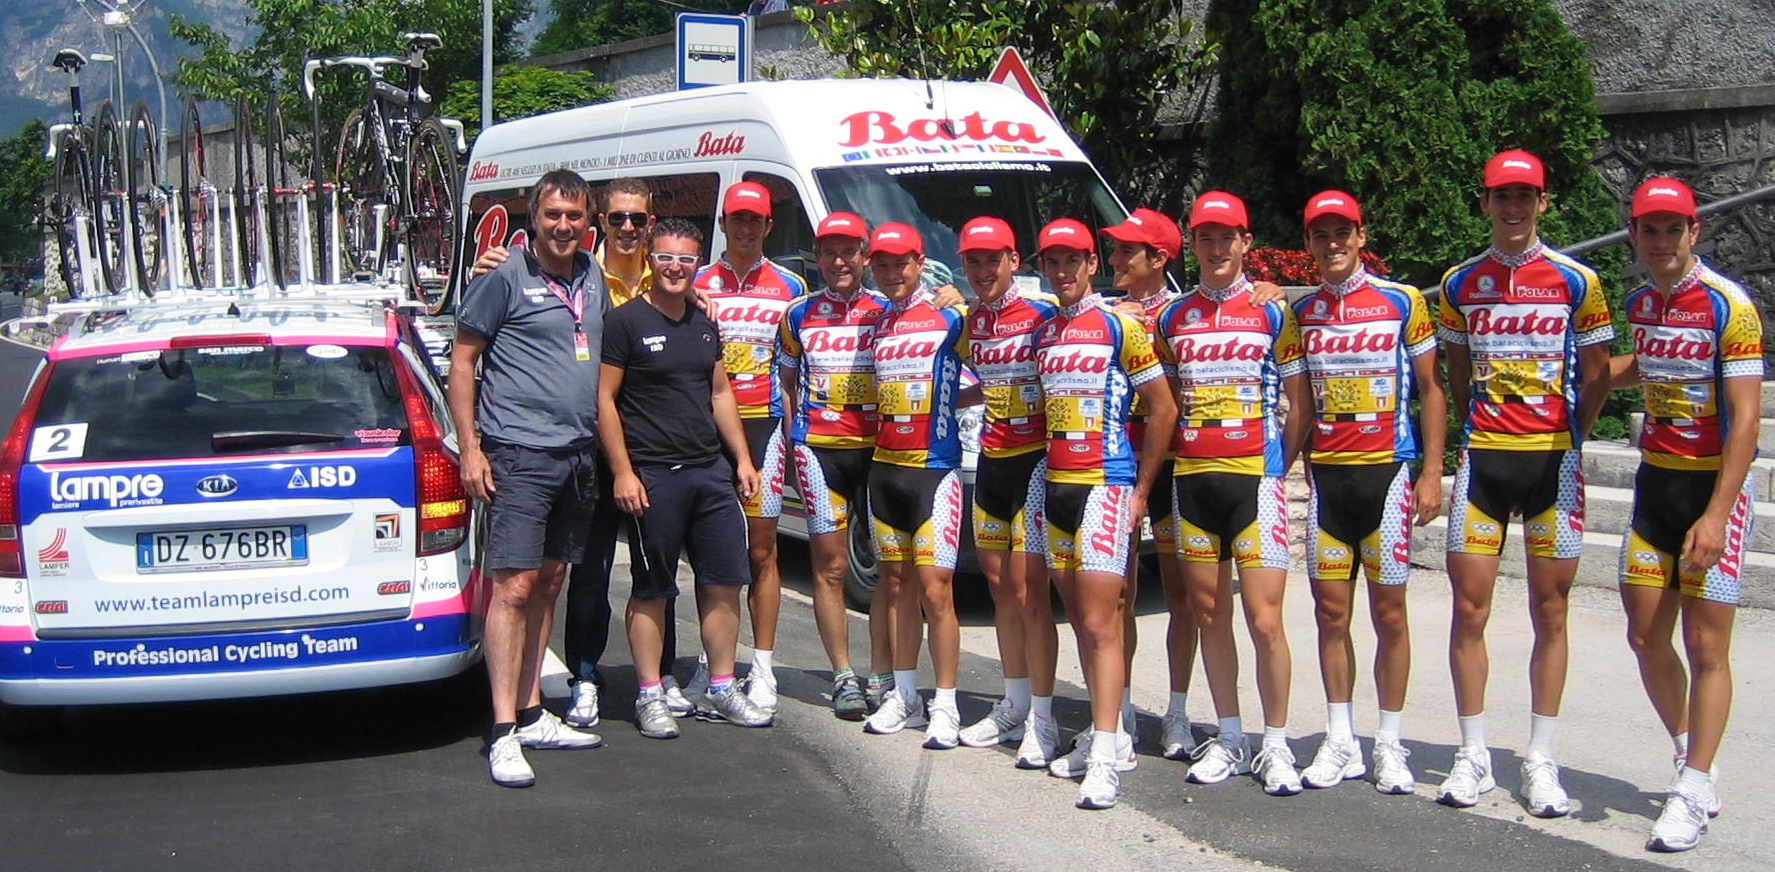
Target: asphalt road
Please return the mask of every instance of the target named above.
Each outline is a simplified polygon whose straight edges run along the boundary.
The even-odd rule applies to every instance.
[[[200,869],[527,870],[604,868],[1072,870],[1193,869],[1395,870],[1764,869],[1775,857],[1763,835],[1775,822],[1775,805],[1758,790],[1761,754],[1775,742],[1770,676],[1759,667],[1775,654],[1775,614],[1745,611],[1736,638],[1737,710],[1724,752],[1728,807],[1698,851],[1672,858],[1644,854],[1640,849],[1668,776],[1668,749],[1639,687],[1612,594],[1578,590],[1572,613],[1573,665],[1558,749],[1577,809],[1563,821],[1528,819],[1513,794],[1526,733],[1526,618],[1520,589],[1500,587],[1493,633],[1492,735],[1500,787],[1470,812],[1435,806],[1430,793],[1452,759],[1455,732],[1444,656],[1449,598],[1441,576],[1421,571],[1413,579],[1414,674],[1406,730],[1421,788],[1415,797],[1383,797],[1361,781],[1285,799],[1266,797],[1250,778],[1208,788],[1184,783],[1182,765],[1155,756],[1166,682],[1159,645],[1165,620],[1156,590],[1143,591],[1134,687],[1143,743],[1139,768],[1123,777],[1123,801],[1116,810],[1089,814],[1072,808],[1076,785],[1011,767],[1011,749],[923,752],[920,733],[875,738],[829,714],[829,674],[813,628],[803,547],[789,543],[781,556],[787,585],[777,657],[782,703],[777,726],[763,731],[686,722],[683,738],[663,743],[640,738],[630,721],[633,674],[621,649],[611,651],[602,750],[531,753],[540,781],[531,790],[503,790],[488,782],[482,748],[487,713],[478,674],[434,687],[206,704],[93,708],[71,713],[60,732],[44,740],[0,747],[0,870]],[[1310,599],[1303,584],[1291,589],[1285,615],[1295,653],[1293,747],[1304,764],[1318,743],[1323,710],[1312,646]],[[999,691],[989,610],[978,580],[962,579],[964,658],[960,685],[964,721],[983,715]],[[36,354],[0,342],[0,415],[9,420]],[[1070,633],[1063,625],[1059,717],[1070,728],[1087,721]],[[1374,703],[1367,668],[1372,636],[1359,629],[1358,733],[1372,732]],[[1208,720],[1206,689],[1198,671],[1190,713]],[[853,655],[866,658],[865,624],[853,615]],[[1257,722],[1255,691],[1243,692],[1248,725]],[[679,635],[691,655],[695,630],[685,622]]]

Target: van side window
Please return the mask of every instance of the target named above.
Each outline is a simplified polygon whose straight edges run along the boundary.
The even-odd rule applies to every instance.
[[[713,239],[721,191],[720,178],[716,172],[666,175],[637,175],[650,189],[650,208],[655,218],[676,217],[690,221],[702,230],[706,239]],[[594,194],[600,197],[605,183],[594,181]],[[707,251],[704,255],[711,260],[718,256],[719,252]]]
[[[773,218],[772,231],[764,241],[764,254],[780,265],[809,279],[809,288],[820,284],[812,255],[813,245],[813,228],[794,183],[787,179],[773,174],[755,171],[743,173],[742,180],[763,184],[771,193]]]

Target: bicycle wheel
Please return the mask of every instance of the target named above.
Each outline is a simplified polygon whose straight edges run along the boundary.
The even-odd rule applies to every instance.
[[[113,104],[107,99],[101,105],[94,128],[91,183],[88,194],[94,229],[96,263],[105,293],[116,293],[129,287],[128,270],[123,252],[125,236],[128,232],[126,170],[124,163],[124,145]]]
[[[379,119],[361,109],[355,109],[347,118],[337,145],[334,171],[342,229],[340,243],[347,271],[357,275],[379,276],[386,261],[387,250],[393,241],[390,223],[394,216],[397,192],[391,183],[389,162],[390,154],[385,132]]]
[[[199,108],[195,97],[187,97],[181,115],[180,180],[183,215],[182,230],[189,284],[193,287],[208,287],[212,285],[215,254],[211,248],[212,222],[219,213],[215,210],[216,190],[209,178]]]
[[[83,134],[77,131],[66,133],[59,144],[54,179],[54,188],[46,211],[45,224],[54,232],[58,265],[58,272],[65,286],[68,299],[83,297],[86,266],[80,259],[78,235],[81,229],[78,219],[88,214],[82,194],[86,152]]]
[[[430,314],[439,315],[449,307],[452,282],[460,254],[459,200],[459,169],[454,150],[453,138],[436,118],[428,118],[422,122],[409,143],[406,163],[408,198],[411,218],[404,230],[409,283],[417,298],[425,302]]]
[[[258,149],[253,138],[254,121],[250,101],[245,94],[237,95],[234,105],[233,166],[234,175],[231,193],[234,224],[239,246],[235,274],[236,282],[249,288],[255,284],[257,267],[260,262],[260,217],[257,207],[261,196]]]
[[[151,295],[165,274],[166,256],[164,216],[167,210],[168,199],[161,183],[161,155],[157,128],[145,102],[139,100],[132,110],[128,136],[129,173],[132,192],[130,206],[135,271],[142,289]]]
[[[272,281],[281,288],[301,283],[299,247],[303,244],[297,209],[298,198],[303,195],[297,178],[286,158],[285,131],[276,95],[269,97],[264,133],[267,207],[267,219],[270,243],[267,260],[267,269]]]

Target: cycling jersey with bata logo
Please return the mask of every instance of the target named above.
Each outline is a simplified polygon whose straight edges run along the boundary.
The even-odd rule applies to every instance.
[[[1624,302],[1644,391],[1646,420],[1640,445],[1646,464],[1681,470],[1719,470],[1729,418],[1723,380],[1738,377],[1763,377],[1765,368],[1760,318],[1744,288],[1697,261],[1695,268],[1676,284],[1668,298],[1648,284],[1629,293]]]
[[[1436,352],[1435,332],[1426,303],[1417,288],[1375,277],[1360,269],[1339,285],[1326,284],[1293,304],[1311,384],[1315,411],[1310,460],[1318,464],[1359,465],[1386,464],[1417,459],[1420,452],[1410,406],[1414,383],[1413,359]]]
[[[934,306],[931,290],[923,286],[902,305],[893,305],[877,320],[873,353],[880,421],[875,443],[875,461],[898,466],[938,469],[959,468],[962,453],[957,418],[957,403],[967,345],[964,308]]]
[[[872,446],[878,428],[877,399],[873,349],[876,324],[889,307],[886,298],[876,292],[860,289],[848,300],[827,289],[795,299],[786,310],[780,326],[779,364],[797,373],[799,389],[790,434],[792,442],[825,448],[860,448]]]
[[[1216,290],[1199,286],[1168,305],[1159,315],[1157,350],[1168,372],[1175,374],[1179,390],[1179,416],[1175,471],[1179,475],[1220,472],[1278,477],[1284,475],[1282,423],[1278,413],[1281,381],[1305,372],[1300,333],[1291,311],[1281,301],[1258,305],[1251,298],[1252,283],[1243,277],[1227,289]]]
[[[1507,255],[1494,248],[1451,269],[1443,278],[1444,298],[1439,311],[1438,333],[1444,341],[1469,347],[1473,388],[1465,435],[1468,448],[1526,451],[1564,450],[1577,445],[1578,348],[1611,341],[1614,335],[1608,307],[1597,275],[1590,268],[1539,242],[1520,255]]]
[[[1008,457],[1042,450],[1047,436],[1036,344],[1038,329],[1059,312],[1059,303],[1052,295],[1040,292],[1030,293],[1013,286],[994,304],[981,303],[968,317],[969,359],[981,384],[985,413],[980,443],[982,453],[988,457]]]
[[[694,286],[705,291],[717,304],[716,318],[723,342],[724,364],[741,418],[779,418],[783,416],[782,396],[775,369],[780,321],[790,302],[806,293],[806,283],[798,276],[762,258],[743,277],[725,260],[704,267],[696,276]]]
[[[1101,296],[1093,293],[1073,306],[1065,307],[1038,332],[1038,356],[1048,433],[1048,481],[1056,483],[1134,485],[1138,466],[1134,450],[1127,438],[1127,417],[1136,388],[1164,374],[1140,321],[1105,306]]]

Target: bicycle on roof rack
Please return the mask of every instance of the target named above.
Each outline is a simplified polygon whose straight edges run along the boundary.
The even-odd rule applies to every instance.
[[[317,102],[314,74],[323,69],[345,66],[365,70],[366,84],[362,105],[347,116],[334,152],[333,185],[323,193],[335,199],[338,223],[329,221],[324,265],[331,278],[404,280],[432,315],[446,310],[451,279],[460,255],[459,154],[465,151],[461,122],[423,114],[432,97],[420,86],[426,51],[441,47],[441,39],[433,33],[405,32],[405,53],[402,57],[356,56],[310,59],[303,66],[303,95]],[[402,68],[403,85],[392,84],[384,74],[395,68]]]
[[[62,279],[71,298],[111,294],[126,284],[123,239],[128,230],[125,218],[125,177],[123,139],[111,100],[102,101],[95,123],[88,123],[83,111],[80,72],[90,61],[78,50],[64,49],[56,53],[52,67],[67,74],[72,121],[50,126],[46,155],[53,163],[53,191],[47,206],[44,225],[53,229]]]

